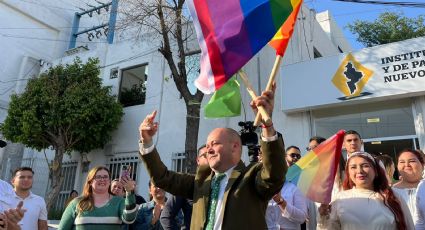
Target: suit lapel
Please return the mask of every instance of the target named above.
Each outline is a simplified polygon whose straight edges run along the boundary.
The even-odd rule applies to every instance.
[[[211,170],[211,172],[210,174],[206,179],[202,187],[203,188],[202,191],[204,204],[204,208],[203,219],[202,224],[203,222],[203,226],[205,226],[207,218],[208,218],[209,200],[209,198],[211,190],[211,181],[214,174]]]
[[[222,212],[224,212],[227,200],[229,193],[230,190],[240,175],[241,175],[242,171],[245,167],[245,166],[241,160],[236,167],[235,167],[230,175],[229,179],[226,186],[223,198],[223,205]]]

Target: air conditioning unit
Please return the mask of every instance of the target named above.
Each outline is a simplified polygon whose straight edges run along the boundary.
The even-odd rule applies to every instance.
[[[89,50],[88,46],[78,46],[80,47],[73,48],[66,51],[65,52],[65,56],[71,56],[76,54],[79,53],[85,52]]]

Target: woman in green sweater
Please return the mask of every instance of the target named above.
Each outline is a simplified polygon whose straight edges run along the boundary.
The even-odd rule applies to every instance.
[[[100,166],[92,169],[89,171],[83,190],[82,196],[75,199],[69,204],[62,216],[59,226],[59,230],[84,230],[88,229],[93,230],[121,230],[122,223],[130,224],[134,221],[137,215],[137,209],[135,201],[134,188],[135,186],[133,181],[126,177],[120,179],[126,191],[132,191],[127,193],[126,199],[109,194],[110,178],[110,172],[106,167]]]

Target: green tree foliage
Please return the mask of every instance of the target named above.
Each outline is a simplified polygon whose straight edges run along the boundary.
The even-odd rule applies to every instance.
[[[116,129],[121,120],[123,113],[122,107],[110,93],[111,87],[102,86],[102,81],[99,75],[98,59],[89,59],[87,63],[83,63],[78,57],[72,64],[54,66],[37,78],[29,80],[24,92],[19,95],[12,95],[7,117],[1,128],[2,133],[8,140],[21,143],[28,147],[40,150],[51,148],[55,150],[55,157],[50,167],[52,190],[47,199],[49,209],[59,193],[62,182],[61,167],[64,153],[70,153],[74,151],[85,153],[97,148],[102,148],[111,138],[111,132]]]
[[[386,12],[380,15],[376,20],[372,22],[357,20],[354,23],[347,26],[349,30],[353,33],[357,35],[357,41],[363,44],[368,47],[395,42],[418,37],[425,36],[425,23],[424,25],[425,16],[421,15],[416,18],[411,18],[405,17],[402,13]]]

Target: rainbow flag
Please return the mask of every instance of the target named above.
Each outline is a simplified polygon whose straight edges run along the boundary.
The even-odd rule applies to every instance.
[[[295,9],[300,0],[193,0],[187,0],[197,34],[199,44],[201,51],[200,75],[195,81],[195,86],[204,93],[209,94],[215,91],[225,84],[229,78],[239,70],[263,47],[270,41],[284,22]]]
[[[276,49],[276,54],[280,56],[283,56],[286,49],[288,45],[290,39],[293,33],[295,24],[297,20],[297,16],[302,5],[302,0],[294,0],[292,1],[294,4],[295,8],[287,19],[281,27],[277,32],[269,43],[269,45]]]
[[[345,132],[344,130],[340,130],[339,132],[323,142],[304,156],[295,164],[289,168],[286,175],[286,179],[296,185],[306,196],[308,198],[313,201],[325,204],[329,204],[331,201],[331,196],[335,177],[339,163],[341,154],[342,144]]]

